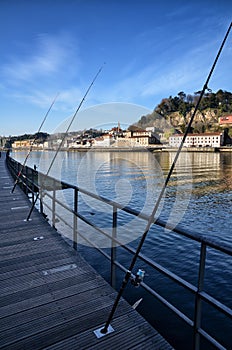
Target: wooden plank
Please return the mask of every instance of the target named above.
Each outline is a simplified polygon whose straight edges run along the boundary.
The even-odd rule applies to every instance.
[[[102,289],[106,290],[105,285],[105,281],[97,276],[93,281],[92,277],[88,282],[88,280],[78,285],[71,280],[70,280],[68,284],[66,280],[59,281],[56,285],[50,285],[50,290],[52,290],[52,295],[50,291],[44,291],[43,288],[44,287],[40,288],[39,293],[36,293],[37,290],[34,290],[33,297],[30,292],[30,296],[26,296],[23,294],[21,299],[17,298],[13,298],[15,302],[9,303],[9,302],[1,308],[1,317],[4,317],[25,311],[40,305],[43,305],[54,300],[58,300],[66,297],[67,296],[75,295],[78,291],[79,293],[83,292],[87,290],[91,291],[98,287],[102,287]],[[75,283],[72,285],[71,283]]]
[[[89,347],[93,349],[97,348],[98,346],[102,349],[110,349],[114,346],[118,346],[118,341],[120,342],[119,338],[124,339],[124,337],[128,337],[127,331],[129,330],[129,339],[133,338],[132,328],[138,324],[138,319],[132,319],[134,313],[131,308],[127,313],[119,314],[111,323],[115,331],[106,336],[99,339],[95,336],[94,332],[100,325],[95,326],[85,331],[77,333],[73,336],[67,338],[60,342],[56,342],[55,344],[45,348],[47,350],[55,350],[70,349],[74,350],[79,349],[88,349]],[[123,341],[122,349],[127,349],[128,343],[129,343],[127,338],[126,342]],[[141,325],[146,323],[147,324],[145,320],[141,321]],[[126,333],[126,336],[123,335]],[[154,331],[153,329],[150,330]]]
[[[0,333],[7,330],[11,330],[11,328],[20,327],[24,324],[35,321],[39,318],[45,317],[58,312],[66,311],[71,308],[78,303],[78,315],[81,315],[80,309],[86,309],[86,303],[88,303],[90,307],[89,309],[91,310],[91,305],[95,305],[95,303],[100,303],[104,296],[105,298],[109,298],[109,292],[102,293],[102,285],[98,288],[95,287],[94,290],[89,289],[81,292],[79,291],[76,285],[75,293],[71,295],[65,296],[62,298],[54,298],[47,303],[20,312],[20,318],[18,312],[10,316],[4,318],[0,320]]]
[[[71,254],[65,250],[59,251],[56,249],[50,249],[49,251],[39,252],[22,256],[15,256],[7,258],[7,257],[3,260],[0,261],[0,267],[2,272],[11,271],[11,269],[17,269],[17,263],[21,266],[30,266],[34,264],[40,264],[42,260],[42,262],[46,263],[45,262],[49,263],[49,261],[55,261],[60,258],[61,259],[64,257],[69,257]],[[71,253],[74,257],[75,253],[75,252]]]
[[[54,258],[50,261],[44,262],[44,260],[40,260],[40,264],[34,264],[34,262],[28,261],[28,266],[26,266],[26,263],[22,264],[16,264],[12,266],[11,266],[10,270],[4,273],[2,268],[1,267],[0,275],[1,281],[11,278],[15,278],[15,274],[18,277],[33,273],[38,271],[45,270],[49,268],[53,268],[58,266],[59,265],[65,265],[73,262],[73,258],[72,257],[62,258],[58,257],[56,261]]]
[[[76,273],[74,269],[69,271],[59,272],[60,273],[43,276],[42,273],[35,279],[33,274],[26,278],[12,279],[6,286],[2,287],[1,294],[1,300],[5,296],[17,293],[24,293],[33,288],[41,286],[47,287],[52,283],[58,283],[56,282],[65,279],[67,284],[67,280],[74,279],[75,283],[79,283],[86,278],[94,278],[94,274],[91,274],[88,270],[87,272],[83,270],[81,273]]]
[[[28,340],[28,348],[34,348],[31,343],[32,339],[33,344],[38,342],[41,346],[41,341],[45,345],[51,341],[47,339],[46,334],[50,334],[50,336],[54,336],[58,339],[63,339],[63,334],[60,333],[63,328],[64,330],[73,336],[73,332],[79,332],[79,330],[85,330],[94,325],[94,324],[101,314],[104,319],[105,312],[109,309],[112,304],[113,296],[108,294],[104,299],[87,301],[82,305],[79,300],[78,305],[74,305],[61,311],[57,307],[56,311],[49,307],[50,312],[46,317],[38,318],[30,322],[22,324],[14,328],[14,333],[11,329],[4,331],[4,336],[0,332],[0,346],[12,345],[16,349],[20,348],[23,344],[27,344],[27,338]]]
[[[105,308],[101,305],[97,305],[91,311],[86,309],[82,312],[81,316],[77,314],[77,310],[68,310],[64,316],[61,312],[58,319],[57,314],[37,320],[37,322],[33,322],[33,329],[31,324],[24,325],[19,329],[17,327],[14,335],[10,331],[9,338],[6,339],[4,334],[4,339],[0,339],[0,346],[6,346],[11,347],[15,350],[21,350],[22,347],[35,350],[43,349],[45,347],[78,333],[82,332],[94,327],[97,322],[104,323],[106,316],[110,310],[113,301],[109,301],[105,303]],[[124,307],[120,307],[122,303],[117,310],[117,316],[125,312]]]

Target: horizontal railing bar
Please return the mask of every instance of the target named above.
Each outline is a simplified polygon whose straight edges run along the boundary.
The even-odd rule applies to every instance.
[[[174,273],[163,267],[159,264],[155,262],[151,259],[142,254],[139,254],[139,258],[158,271],[169,277],[172,280],[176,282],[180,285],[184,287],[193,293],[195,293],[197,292],[197,288],[195,286],[188,282],[183,279]]]
[[[139,258],[152,267],[187,289],[193,293],[197,293],[197,289],[195,286],[184,280],[175,274],[160,265],[160,264],[156,263],[151,259],[147,257],[142,254],[139,254]],[[232,318],[232,310],[209,295],[204,292],[198,293],[202,298],[205,301],[216,307],[220,311],[221,311],[228,316]],[[91,223],[91,222],[78,213],[78,217],[86,223],[86,224],[90,225],[94,228],[99,232],[103,234],[108,238],[112,240],[133,255],[135,251],[133,248],[126,245],[122,245],[118,239],[113,238],[108,234]],[[143,287],[162,302],[162,303],[168,307],[169,302],[165,300],[161,300],[162,297],[147,285],[143,283]],[[78,232],[84,240],[85,240],[94,247],[110,261],[111,257],[96,245]],[[185,320],[186,316],[182,313],[177,312],[178,309],[174,310],[175,309],[174,305],[172,311],[173,311],[190,325],[192,321],[189,319]],[[117,261],[114,261],[114,264],[119,267],[125,272],[128,270]],[[67,222],[57,215],[65,224],[72,228]],[[69,207],[68,209],[73,212]],[[61,206],[63,204],[60,202]]]
[[[198,234],[194,232],[181,228],[178,224],[174,227],[166,221],[160,219],[159,217],[154,220],[154,224],[167,229],[181,235],[194,240],[200,243],[204,243],[213,248],[221,251],[227,254],[232,256],[232,248],[226,244],[220,243],[220,245],[212,240],[204,236]],[[147,221],[151,218],[147,215],[131,208],[122,206],[118,203],[108,199],[102,196],[99,196],[88,191],[73,185],[70,185],[64,182],[60,182],[66,186],[70,186],[70,188],[76,189],[80,192],[85,194],[93,198],[101,201],[111,206],[115,206],[116,208]]]
[[[69,224],[62,216],[57,213],[56,212],[56,217],[71,229],[73,229],[72,225]],[[52,207],[51,207],[45,202],[43,202],[44,207],[48,208],[48,210],[52,211]]]
[[[56,218],[57,218],[66,225],[70,228],[72,229],[72,226],[64,219],[58,214],[56,212]]]
[[[193,293],[197,293],[197,288],[193,285],[167,269],[163,267],[159,264],[155,262],[151,259],[140,253],[139,258],[146,263],[172,280]],[[76,213],[79,218],[99,232],[103,234],[108,238],[112,240],[119,245],[132,254],[135,254],[135,249],[126,245],[122,244],[118,239],[112,238],[112,236],[108,234],[104,231],[100,229],[80,214]],[[232,317],[232,310],[216,300],[206,293],[202,291],[202,298],[216,307],[224,313],[230,317]],[[57,215],[58,218],[65,223],[68,227],[72,228],[72,226],[67,223],[62,217]],[[63,203],[57,200],[58,203],[63,206],[66,207]],[[68,207],[66,209],[73,213],[75,212]],[[48,196],[52,198],[49,194]]]
[[[219,250],[223,249],[222,251],[228,254],[232,253],[232,249],[226,249],[229,247],[221,247],[216,244],[210,240],[210,241],[204,237],[196,235],[192,231],[191,233],[187,233],[177,226],[174,228],[166,222],[160,219],[157,219],[153,222],[158,225],[168,229],[192,239],[196,240],[199,242],[203,242],[207,245]],[[137,211],[130,208],[124,207],[113,201],[80,188],[74,185],[71,185],[61,180],[61,184],[67,188],[71,188],[76,189],[81,192],[96,199],[100,200],[110,205],[115,205],[119,209],[126,211],[131,214],[138,216],[145,220],[149,219],[149,215],[142,214]],[[112,237],[102,230],[78,213],[75,213],[71,208],[60,201],[56,197],[56,202],[61,206],[71,213],[76,215],[82,220],[93,227],[101,233],[107,236],[108,238],[112,239]],[[129,247],[122,244],[119,240],[113,239],[116,243],[123,247],[131,253],[134,254],[135,250]],[[145,261],[150,265],[154,267],[154,263],[151,259],[147,258],[141,254],[140,258]],[[196,292],[192,288],[193,286],[187,282],[186,287],[190,290]],[[52,199],[52,195],[47,192],[46,193],[47,196]],[[156,266],[156,268],[161,271],[158,263]],[[54,178],[49,177],[52,179]]]
[[[229,246],[225,244],[221,243],[219,243],[223,245],[219,246],[218,243],[194,232],[192,231],[188,231],[188,232],[184,229],[177,225],[174,227],[170,224],[168,222],[164,221],[159,218],[154,219],[154,224],[165,228],[176,233],[183,235],[196,241],[200,243],[204,242],[205,243],[209,246],[215,249],[221,250],[221,251],[226,253],[227,254],[232,255],[232,248]],[[72,186],[71,188],[76,188],[78,191],[87,195],[103,202],[109,205],[114,206],[118,209],[120,209],[128,213],[138,217],[146,221],[150,220],[150,216],[128,207],[123,206],[118,203],[108,199],[102,196],[99,196],[76,186]],[[64,183],[66,186],[70,185],[64,182]]]
[[[100,248],[92,241],[87,238],[81,233],[79,232],[81,231],[78,231],[78,235],[80,236],[93,247],[96,249],[110,261],[111,261],[111,256],[105,252]],[[116,260],[114,260],[113,263],[122,270],[122,271],[127,272],[127,268],[126,268]],[[132,278],[135,278],[135,276],[132,272],[131,274]]]
[[[181,228],[178,224],[174,227],[167,222],[160,219],[159,217],[154,220],[154,224],[167,229],[181,235],[196,241],[200,243],[204,243],[208,246],[215,249],[232,256],[232,248],[228,245],[221,242],[220,241],[220,245],[215,241],[204,236],[188,230]],[[63,189],[75,189],[82,193],[87,195],[95,199],[105,203],[111,206],[115,206],[116,208],[147,221],[151,218],[147,215],[131,208],[120,205],[120,204],[102,196],[97,195],[77,186],[70,184],[66,182],[55,179],[56,182],[60,183]],[[37,171],[38,176],[45,176],[45,174]],[[51,176],[48,176],[49,179],[54,180]],[[38,187],[41,186],[38,184],[34,184]],[[33,169],[29,168],[30,169],[33,171]]]
[[[197,288],[193,285],[170,271],[163,267],[159,264],[155,262],[151,259],[145,256],[144,254],[140,253],[138,256],[141,260],[145,262],[152,267],[158,271],[169,277],[171,279],[192,292],[195,293],[197,292]],[[135,249],[126,245],[122,245],[123,248],[132,254],[136,253],[135,252]]]
[[[152,260],[148,258],[144,255],[140,253],[138,257],[146,263],[153,267],[155,269],[171,279],[192,292],[192,293],[196,293],[197,292],[197,288],[188,282],[178,276],[160,265],[160,264],[156,263]],[[84,220],[84,222],[88,224],[99,232],[103,234],[108,238],[112,240],[113,242],[118,244],[133,255],[135,253],[135,249],[126,245],[122,244],[121,243],[118,239],[114,238],[113,237],[97,227],[88,220],[85,218],[83,218],[79,213],[78,216],[82,221],[82,217]]]
[[[143,281],[140,286],[144,288],[144,289],[165,305],[167,307],[190,326],[193,327],[194,323],[193,321],[169,302],[158,293],[156,292],[145,283]],[[202,329],[199,329],[198,332],[212,344],[221,350],[226,350],[226,348],[225,348],[206,332]],[[111,259],[110,255],[109,255],[91,241],[85,237],[79,231],[78,234],[92,246],[95,248],[110,261]],[[117,261],[114,261],[114,264],[122,270],[122,271],[127,272],[127,269]],[[132,274],[131,275],[133,279],[136,276]]]
[[[197,330],[200,335],[201,335],[214,346],[218,349],[221,350],[229,350],[226,348],[222,345],[215,339],[211,336],[205,331],[201,328],[200,328]]]
[[[158,293],[156,292],[145,283],[143,282],[142,281],[141,285],[145,290],[151,294],[161,302],[183,320],[188,324],[188,325],[193,326],[193,321],[190,319],[173,305],[164,298]],[[92,246],[95,248],[109,260],[111,260],[111,257],[94,243],[85,237],[78,231],[78,235],[79,235]],[[127,273],[127,269],[116,260],[113,263],[123,271]],[[135,279],[135,276],[132,272],[131,277]]]
[[[159,264],[155,262],[151,259],[140,253],[139,258],[152,267],[183,287],[187,289],[193,293],[197,293],[197,287],[196,287],[170,271]],[[232,317],[232,310],[216,300],[206,293],[202,292],[198,294],[201,295],[204,300],[210,303],[216,307],[224,313],[230,317]],[[126,245],[120,244],[119,240],[112,237],[106,233],[104,231],[97,228],[88,220],[84,218],[85,223],[86,223],[97,229],[100,233],[102,233],[110,239],[118,244],[123,248],[132,254],[136,253],[135,252],[135,249]],[[81,220],[82,219],[82,215],[78,216]]]
[[[220,243],[221,245],[203,236],[198,235],[192,232],[187,232],[178,226],[174,227],[173,229],[172,225],[158,218],[159,219],[155,219],[154,224],[162,227],[179,234],[191,239],[192,239],[200,243],[204,243],[208,246],[215,249],[232,256],[232,248],[222,243]],[[131,209],[127,208],[120,208],[124,211],[128,211],[127,212],[133,215],[134,214],[142,219],[147,220],[149,219],[149,216],[142,214],[138,212],[134,213],[135,211]],[[56,199],[57,202],[66,209],[71,212],[74,212],[69,207],[63,204],[63,203]],[[117,204],[117,203],[110,201],[108,201],[110,206],[113,203]],[[79,188],[74,186],[77,189],[82,193],[82,189]],[[94,194],[94,198],[99,196],[95,195]],[[51,197],[48,193],[47,195],[51,198]],[[119,206],[116,207],[119,208]],[[87,192],[89,191],[84,191]]]
[[[178,309],[164,298],[143,282],[140,284],[151,294],[155,297],[166,306],[183,320],[190,326],[193,327],[194,323],[194,322]]]
[[[111,260],[111,259],[110,255],[105,252],[100,248],[93,242],[87,238],[81,233],[78,230],[78,235],[87,242],[93,247],[96,249],[104,256],[109,260]]]
[[[55,202],[65,209],[69,212],[73,214],[75,214],[73,210],[74,209],[72,209],[68,206],[66,205],[62,202],[56,198],[55,201]],[[47,192],[43,194],[45,195],[51,199],[53,199],[53,195]]]
[[[215,249],[232,256],[232,248],[228,245],[221,242],[220,245],[207,237],[197,234],[191,231],[185,231],[187,230],[182,228],[178,225],[173,228],[173,226],[162,220],[158,218],[159,219],[156,219],[154,223],[169,230],[186,237],[196,241],[200,243],[204,243],[208,246]]]
[[[231,318],[232,318],[232,309],[231,309],[220,302],[211,296],[207,293],[202,291],[202,292],[199,293],[201,299],[207,302],[211,305],[215,307],[217,309],[222,312],[227,316]]]
[[[51,207],[45,202],[43,202],[44,207],[46,207],[51,211],[52,211],[52,207]]]
[[[85,194],[93,198],[101,201],[111,206],[115,206],[115,207],[135,216],[137,216],[146,221],[150,220],[150,216],[128,207],[120,205],[120,204],[114,201],[109,199],[102,196],[97,195],[77,186],[61,181],[61,184],[66,186],[67,188],[71,188],[76,189],[80,192]],[[192,231],[185,232],[187,230],[182,228],[177,225],[174,227],[170,224],[165,221],[164,221],[159,218],[154,219],[154,224],[168,229],[169,230],[195,240],[201,243],[201,242],[205,242],[206,243],[213,248],[221,250],[221,246],[218,246],[217,242],[215,242],[212,240],[209,241],[209,239]],[[230,246],[224,245],[223,249],[225,249],[227,254],[228,254],[232,255],[232,250]]]
[[[147,284],[143,282],[142,281],[141,286],[143,288],[161,302],[173,312],[190,326],[193,327],[194,323],[193,321],[173,305],[147,285]],[[212,344],[221,350],[226,350],[226,348],[225,348],[206,332],[202,329],[199,329],[198,332]],[[92,246],[96,249],[104,256],[110,261],[111,259],[110,255],[105,252],[95,244],[79,232],[78,233],[79,235]],[[114,261],[114,264],[122,270],[122,271],[127,272],[127,269],[117,261]],[[136,276],[133,274],[131,274],[131,277],[133,278]]]
[[[147,263],[154,268],[161,272],[165,275],[169,277],[194,293],[196,293],[198,289],[188,282],[180,278],[176,275],[168,270],[162,267],[162,266],[148,258],[144,255],[140,253],[139,256],[140,259]],[[120,246],[132,254],[136,253],[135,252],[135,249],[126,245],[123,244],[117,239],[108,234],[104,231],[100,229],[95,225],[85,218],[82,215],[78,214],[78,217],[86,223],[88,224],[99,232],[103,234],[115,243],[119,244]]]
[[[120,240],[119,242],[116,238],[112,238],[112,236],[96,226],[96,225],[91,222],[83,216],[81,214],[77,213],[76,212],[77,217],[81,219],[81,220],[95,229],[100,233],[101,233],[105,236],[111,240],[112,240],[116,243],[120,245]]]

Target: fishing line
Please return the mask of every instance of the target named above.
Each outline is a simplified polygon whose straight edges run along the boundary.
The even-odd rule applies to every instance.
[[[70,122],[63,136],[59,145],[51,162],[46,174],[45,173],[45,177],[48,176],[49,173],[52,167],[61,148],[73,122],[83,103],[91,88],[102,70],[104,65],[98,70],[98,71],[85,93]],[[34,208],[39,196],[39,191],[35,199],[32,204],[31,208],[28,215],[26,219],[26,221],[30,221],[29,220]],[[41,187],[42,189],[42,185],[41,183]]]
[[[152,224],[154,223],[154,218],[167,186],[174,169],[180,153],[183,147],[186,137],[190,130],[193,121],[203,96],[205,92],[208,88],[208,84],[216,65],[225,43],[230,32],[232,26],[232,22],[231,22],[223,41],[218,52],[208,76],[202,90],[197,103],[194,110],[187,127],[180,145],[178,149],[164,184],[161,190],[160,194],[154,207],[143,234],[131,262],[130,266],[126,273],[121,285],[120,289],[113,305],[111,311],[107,320],[104,326],[100,331],[103,334],[107,334],[110,323],[113,318],[115,312],[121,297],[126,286],[131,276],[134,267],[144,242]]]
[[[59,94],[58,92],[56,96],[50,106],[46,114],[45,115],[44,119],[43,119],[41,124],[30,146],[29,150],[21,167],[20,171],[19,171],[17,176],[13,187],[11,193],[13,193],[20,179],[21,173],[22,173],[24,169],[29,156],[33,148],[33,146],[37,138],[38,134],[41,130],[46,120],[48,115],[54,104]]]

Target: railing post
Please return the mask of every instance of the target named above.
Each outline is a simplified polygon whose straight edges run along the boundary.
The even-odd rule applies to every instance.
[[[35,194],[35,187],[34,180],[35,182],[34,170],[32,170],[32,175],[31,179],[32,183],[31,186],[32,200],[33,206],[34,204],[35,196],[34,198]]]
[[[21,164],[19,162],[16,164],[17,170],[15,175],[19,174],[21,170]]]
[[[53,179],[53,188],[52,192],[53,190],[52,203],[52,225],[55,229],[55,223],[56,219],[55,214],[56,198],[56,189],[55,185],[56,187],[55,179]]]
[[[198,286],[196,295],[195,300],[195,305],[194,326],[194,350],[199,350],[200,348],[200,335],[198,331],[198,330],[201,326],[202,305],[202,301],[200,296],[199,293],[203,290],[204,280],[205,269],[206,253],[206,245],[203,241],[201,244],[200,262],[199,265],[198,282]]]
[[[116,266],[114,262],[116,259],[116,245],[114,240],[117,236],[117,207],[115,206],[113,206],[113,214],[112,231],[111,250],[111,285],[115,290],[116,286]]]
[[[77,249],[77,216],[76,214],[78,210],[78,190],[75,186],[74,193],[74,205],[73,222],[73,247],[76,251]]]
[[[38,188],[38,190],[40,193],[40,213],[43,214],[43,188],[41,187],[42,188]],[[33,203],[34,205],[35,200]]]
[[[17,179],[17,175],[20,174],[19,178],[19,182],[18,182],[21,189],[23,189],[21,177],[22,177],[21,171],[21,167],[20,163],[15,163],[14,165],[13,172],[15,172],[14,174],[14,178]]]
[[[26,176],[25,183],[25,188],[26,186],[25,190],[27,196],[28,194],[28,188],[29,184],[28,177],[28,167],[25,167],[25,171],[26,169],[25,174],[25,178]]]

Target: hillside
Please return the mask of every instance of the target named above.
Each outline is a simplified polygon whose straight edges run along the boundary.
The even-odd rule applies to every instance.
[[[179,92],[177,96],[173,97],[165,98],[157,105],[152,113],[142,117],[135,125],[142,128],[154,126],[158,132],[169,133],[178,132],[184,132],[200,95],[200,91],[188,96],[183,92]],[[219,117],[230,114],[232,114],[232,93],[220,90],[215,93],[211,92],[206,93],[203,97],[193,123],[192,126],[192,132],[199,133],[205,132],[220,131],[226,128],[219,125]],[[232,137],[232,127],[229,127],[229,133]]]

